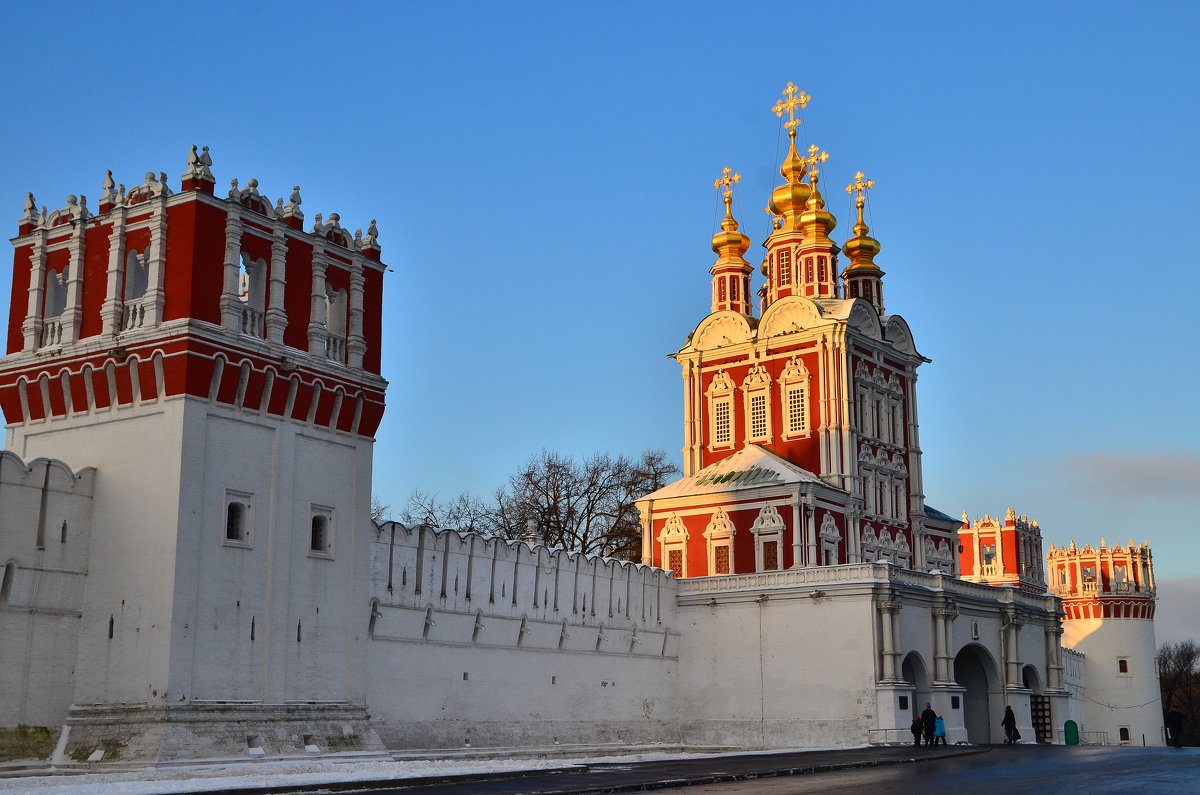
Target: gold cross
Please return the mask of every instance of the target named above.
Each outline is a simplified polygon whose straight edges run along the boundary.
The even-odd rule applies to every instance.
[[[720,189],[724,186],[724,197],[729,199],[732,195],[732,186],[740,181],[740,174],[732,172],[731,168],[725,167],[722,172],[723,176],[713,182],[714,188]]]
[[[846,192],[852,195],[857,191],[856,205],[861,207],[865,196],[865,192],[874,187],[874,180],[870,179],[864,179],[864,173],[859,171],[854,174],[854,183],[846,186]]]
[[[811,99],[811,96],[796,87],[793,83],[789,82],[782,93],[786,96],[787,100],[778,100],[772,109],[778,117],[782,117],[785,110],[789,113],[789,120],[785,125],[790,131],[794,131],[795,127],[801,123],[796,117],[795,109],[798,105],[802,111]]]
[[[819,172],[818,164],[826,162],[829,157],[829,153],[820,150],[818,146],[814,144],[808,148],[808,156],[805,160],[809,167],[810,178],[814,183]]]

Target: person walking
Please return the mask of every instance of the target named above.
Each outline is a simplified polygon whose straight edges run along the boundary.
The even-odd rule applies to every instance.
[[[934,737],[934,746],[936,747],[939,743],[943,746],[947,746],[946,731],[945,723],[942,716],[938,715],[935,720]]]
[[[1182,739],[1184,714],[1179,708],[1179,704],[1172,704],[1172,705],[1166,716],[1165,724],[1169,735],[1168,740],[1168,744],[1176,748],[1182,748]]]
[[[911,734],[912,732],[915,747],[919,747],[922,741],[923,727],[923,722],[920,715],[914,715],[910,728]]]
[[[1016,744],[1021,737],[1016,727],[1016,718],[1011,706],[1006,706],[1004,716],[1001,724],[1005,731],[1006,737],[1005,744]]]
[[[921,716],[924,737],[926,746],[932,746],[934,743],[934,732],[937,715],[932,709],[931,704],[927,702]]]

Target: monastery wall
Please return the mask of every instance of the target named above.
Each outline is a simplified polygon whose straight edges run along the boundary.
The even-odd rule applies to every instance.
[[[59,460],[35,459],[27,463],[10,451],[0,451],[0,728],[19,725],[52,726],[63,723],[70,705],[89,549],[95,471],[89,468],[74,472]]]
[[[664,572],[640,565],[549,550],[518,542],[386,522],[379,530],[372,558],[368,703],[381,740],[392,749],[619,742],[678,742],[680,715],[676,698],[680,648],[675,582]]]

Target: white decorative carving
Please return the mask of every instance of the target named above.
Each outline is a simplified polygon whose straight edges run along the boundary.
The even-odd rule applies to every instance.
[[[899,350],[914,355],[918,355],[911,331],[903,318],[897,315],[892,315],[888,317],[884,334],[884,338]]]
[[[762,339],[784,334],[793,333],[815,327],[823,322],[823,313],[819,305],[807,298],[799,296],[788,296],[771,304],[765,312],[759,325],[758,338]]]
[[[693,347],[698,350],[708,350],[746,342],[751,339],[751,331],[745,319],[741,314],[730,311],[713,314],[700,324],[693,336]]]
[[[829,512],[825,512],[820,529],[820,538],[824,541],[837,542],[841,540],[842,536],[833,517]]]
[[[750,367],[746,377],[743,381],[742,386],[743,390],[747,390],[758,387],[768,387],[771,379],[765,368],[760,364],[755,364]]]
[[[678,515],[673,513],[668,519],[659,535],[660,542],[680,541],[681,540],[686,541],[690,537],[686,527]]]
[[[710,383],[709,389],[706,394],[710,396],[718,393],[731,392],[735,389],[732,381],[724,370],[718,370]]]
[[[848,324],[873,339],[882,340],[883,334],[878,315],[874,307],[867,301],[860,299],[854,299],[847,320]]]
[[[751,532],[756,536],[765,533],[774,533],[784,530],[784,524],[783,520],[775,506],[768,504],[761,509],[751,528]]]
[[[732,538],[736,533],[736,528],[730,520],[723,507],[718,507],[717,511],[713,514],[708,524],[704,533],[705,538],[711,540],[719,538]]]

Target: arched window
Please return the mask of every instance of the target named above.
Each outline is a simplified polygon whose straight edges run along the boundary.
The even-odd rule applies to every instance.
[[[766,504],[760,511],[751,528],[751,532],[755,538],[756,558],[756,571],[774,571],[783,569],[782,549],[784,526],[783,520],[775,506]]]
[[[66,308],[67,298],[67,284],[69,277],[69,269],[66,265],[60,270],[47,272],[46,277],[44,305],[44,319],[56,318],[63,314]]]
[[[242,252],[239,260],[238,297],[243,304],[239,326],[241,333],[260,338],[264,335],[263,317],[265,309],[266,275],[267,265],[264,259],[253,259],[247,252]]]
[[[333,554],[333,514],[332,509],[327,507],[313,506],[310,514],[309,531],[309,556],[326,557],[331,558]]]
[[[658,539],[660,544],[662,568],[671,571],[676,578],[683,578],[687,576],[687,561],[686,548],[689,535],[687,529],[678,515],[672,514],[665,523]]]
[[[223,541],[226,545],[237,546],[249,546],[251,542],[251,494],[230,490],[226,492]]]

